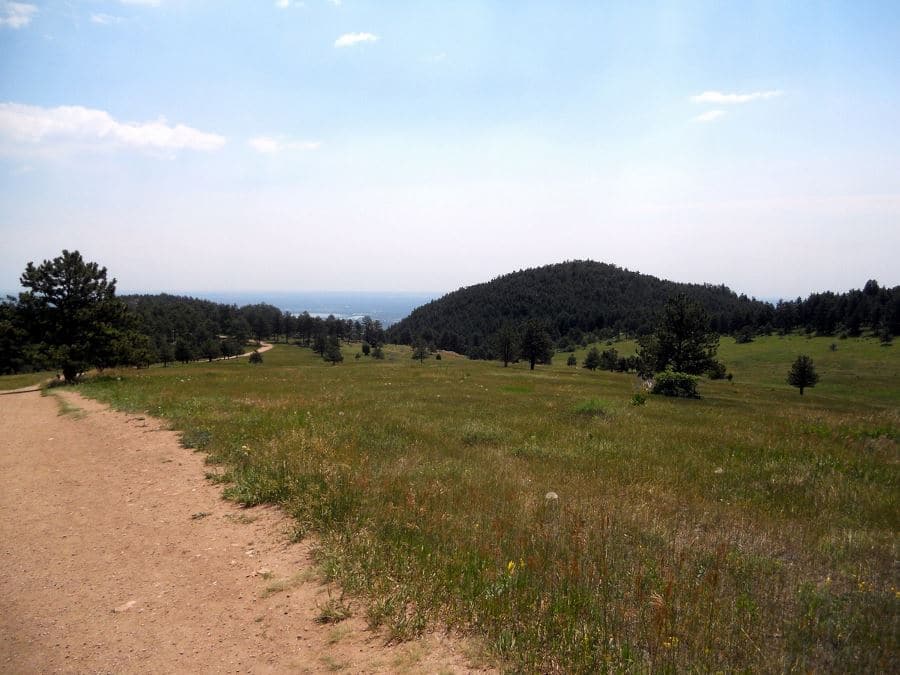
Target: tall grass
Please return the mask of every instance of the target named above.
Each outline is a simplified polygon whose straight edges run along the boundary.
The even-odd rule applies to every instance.
[[[513,670],[584,672],[625,669],[897,671],[898,665],[897,505],[900,416],[897,351],[870,341],[842,341],[837,351],[818,357],[821,340],[764,338],[748,345],[723,345],[723,356],[736,375],[734,383],[702,381],[700,401],[651,398],[642,406],[631,405],[638,386],[632,376],[556,366],[536,370],[461,360],[412,362],[407,351],[390,349],[386,361],[351,360],[332,368],[303,348],[280,346],[267,353],[263,366],[226,362],[117,373],[85,384],[83,392],[120,407],[165,417],[220,468],[228,496],[244,503],[279,502],[296,517],[297,534],[319,533],[321,568],[348,592],[367,600],[367,619],[402,640],[437,624],[479,633]],[[801,399],[784,380],[797,342],[813,355],[823,379]]]

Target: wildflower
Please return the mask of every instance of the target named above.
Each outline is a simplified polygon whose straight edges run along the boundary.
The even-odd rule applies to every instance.
[[[510,560],[507,566],[507,570],[510,575],[514,574],[516,569],[516,562],[512,560]]]

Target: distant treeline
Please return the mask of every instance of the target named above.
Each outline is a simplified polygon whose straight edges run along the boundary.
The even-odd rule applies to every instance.
[[[123,353],[109,362],[149,364],[233,356],[245,351],[248,340],[296,340],[310,346],[317,337],[335,337],[348,340],[365,340],[373,345],[385,342],[385,333],[380,323],[367,317],[361,320],[343,320],[330,316],[326,318],[314,317],[306,313],[296,316],[268,304],[253,304],[240,307],[201,299],[165,294],[151,295],[127,295],[117,297],[127,308],[133,330],[141,339],[117,346]],[[29,336],[28,323],[15,298],[8,298],[0,306],[0,374],[34,371],[49,367],[39,350],[30,348],[30,343],[39,336]]]
[[[410,316],[388,329],[389,341],[410,345],[416,340],[478,358],[493,358],[492,338],[506,322],[519,325],[532,318],[542,321],[559,348],[620,335],[639,336],[651,332],[667,299],[681,292],[703,306],[709,315],[713,330],[721,334],[805,330],[829,335],[844,331],[849,335],[859,335],[863,329],[894,334],[900,333],[900,287],[882,288],[874,281],[868,282],[863,290],[839,294],[824,292],[775,305],[738,294],[723,285],[676,283],[594,261],[574,261],[510,273],[483,284],[460,289],[413,311]]]
[[[373,344],[384,341],[384,330],[379,322],[366,317],[361,320],[344,320],[330,316],[326,318],[314,317],[305,312],[297,316],[266,303],[246,305],[241,307],[188,297],[161,294],[157,295],[128,295],[121,298],[138,320],[139,331],[150,337],[160,356],[167,356],[168,348],[174,351],[170,359],[157,358],[157,361],[174,360],[185,361],[209,356],[212,342],[224,351],[238,353],[228,347],[229,342],[242,347],[249,339],[283,341],[295,339],[309,345],[316,337],[327,336],[350,340],[365,340]]]

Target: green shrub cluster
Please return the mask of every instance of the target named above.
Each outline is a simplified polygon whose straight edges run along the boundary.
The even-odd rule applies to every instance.
[[[672,397],[695,398],[700,398],[697,388],[698,377],[684,373],[669,370],[658,373],[655,377],[654,383],[652,389],[652,393]]]

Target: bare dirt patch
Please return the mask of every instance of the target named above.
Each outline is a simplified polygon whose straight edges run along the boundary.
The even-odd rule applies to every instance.
[[[221,489],[204,480],[203,456],[181,447],[177,435],[150,417],[117,413],[67,390],[47,396],[34,392],[0,397],[0,565],[0,672],[355,672],[473,672],[469,651],[462,641],[436,633],[413,643],[386,646],[384,637],[367,629],[360,608],[349,602],[351,617],[335,623],[321,621],[323,614],[338,616],[347,607],[338,590],[318,582],[308,543],[289,544],[290,521],[276,508],[243,509],[221,499]],[[70,414],[60,414],[59,396]]]

